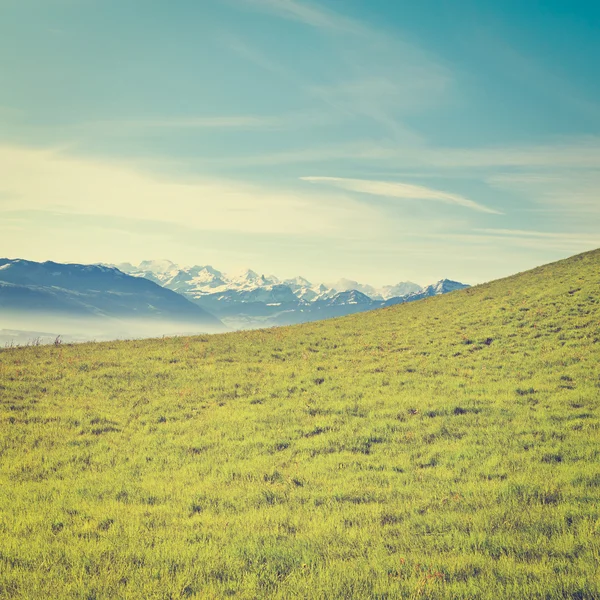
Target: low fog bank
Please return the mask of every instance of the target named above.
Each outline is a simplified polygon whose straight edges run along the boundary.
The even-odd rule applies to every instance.
[[[121,319],[105,317],[91,318],[61,314],[41,313],[34,314],[11,311],[0,311],[0,347],[51,344],[59,338],[62,343],[72,343],[94,341],[106,341],[124,339],[138,339],[168,336],[221,333],[226,330],[222,327],[213,327],[203,324],[157,319]]]

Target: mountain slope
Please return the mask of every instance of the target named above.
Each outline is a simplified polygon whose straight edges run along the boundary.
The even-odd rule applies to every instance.
[[[2,528],[0,587],[6,597],[226,597],[515,599],[599,598],[600,414],[600,251],[592,252],[492,283],[379,310],[285,328],[198,337],[0,351],[2,390],[0,398],[0,521]]]
[[[404,297],[404,300],[408,302],[422,299],[428,297],[445,294],[470,287],[464,284],[446,279],[443,279],[431,285],[427,286],[421,290],[410,294]]]
[[[415,301],[434,296],[441,295],[456,291],[465,289],[469,287],[468,285],[446,279],[444,279],[419,290],[403,296],[399,296],[388,298],[383,304],[384,307],[392,306],[398,304]]]
[[[40,263],[18,259],[0,259],[0,310],[3,317],[26,322],[29,315],[38,320],[41,314],[50,320],[54,314],[62,318],[85,319],[101,323],[116,319],[124,323],[144,320],[149,322],[168,321],[204,327],[214,331],[222,326],[218,320],[206,311],[190,302],[183,297],[148,280],[129,276],[115,269],[106,267],[48,262]]]

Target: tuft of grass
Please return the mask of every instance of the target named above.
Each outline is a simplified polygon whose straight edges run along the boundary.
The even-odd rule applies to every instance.
[[[33,346],[0,350],[0,597],[5,598],[366,598],[514,599],[599,598],[600,441],[600,251],[595,251],[502,280],[444,296],[343,318],[291,327],[213,336],[75,345]]]

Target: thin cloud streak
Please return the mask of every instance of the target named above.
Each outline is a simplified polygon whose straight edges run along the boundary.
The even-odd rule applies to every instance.
[[[233,115],[162,118],[110,120],[102,121],[91,121],[73,125],[72,129],[79,131],[99,131],[103,133],[128,133],[132,131],[181,129],[192,130],[198,129],[253,130],[288,130],[328,124],[334,121],[334,114],[326,115],[321,113],[299,112],[277,115]]]
[[[312,147],[293,149],[275,153],[233,156],[204,159],[203,163],[234,167],[292,165],[299,165],[315,163],[332,162],[343,160],[380,161],[386,158],[377,144],[363,143],[353,143],[324,144],[317,148]]]
[[[418,238],[439,241],[455,242],[461,245],[467,244],[486,248],[486,252],[492,252],[497,249],[503,252],[509,248],[520,248],[557,251],[562,250],[566,251],[565,257],[570,254],[587,251],[600,247],[600,237],[575,235],[576,234],[568,234],[564,237],[551,235],[547,236],[541,235],[524,235],[532,232],[522,232],[523,235],[498,233],[503,230],[483,229],[476,229],[474,233],[453,234],[449,233],[432,234],[428,233],[419,234]]]
[[[600,168],[600,138],[591,136],[567,140],[559,140],[552,144],[490,148],[462,149],[451,148],[445,149],[438,148],[423,152],[423,157],[433,165],[439,167],[471,167],[475,168],[504,167],[574,168],[581,169]]]
[[[197,117],[160,119],[111,121],[103,121],[86,123],[84,126],[101,127],[112,126],[134,128],[232,128],[238,129],[257,128],[279,128],[283,122],[282,118],[263,116],[254,116],[235,115],[231,116]]]
[[[459,206],[480,212],[499,215],[503,213],[477,203],[463,196],[426,187],[398,182],[364,180],[360,179],[351,179],[332,177],[325,177],[307,176],[299,179],[313,183],[321,183],[354,192],[377,196],[392,198],[427,200],[438,201]]]
[[[549,232],[530,230],[506,229],[495,229],[484,228],[475,230],[479,232],[496,236],[515,238],[534,239],[541,239],[577,245],[590,245],[595,247],[600,246],[600,236],[589,235],[584,233]]]
[[[301,22],[308,26],[336,31],[358,33],[363,31],[363,28],[359,22],[353,19],[348,18],[333,11],[327,10],[313,3],[301,2],[294,0],[240,0],[241,4],[250,7],[272,13],[285,19]]]
[[[398,142],[393,143],[374,140],[368,140],[317,147],[309,147],[270,154],[256,154],[252,156],[231,156],[216,161],[236,165],[298,164],[346,159],[374,161],[380,165],[410,167],[454,171],[462,169],[479,170],[504,168],[519,169],[569,169],[581,171],[600,168],[600,137],[589,137],[560,141],[553,144],[521,146],[466,148],[449,147],[445,148],[428,146],[420,136],[414,135],[404,143]],[[523,180],[532,181],[531,176],[520,173],[494,175],[495,181]],[[545,173],[544,177],[557,177],[556,171],[549,174]]]
[[[502,229],[497,229],[484,228],[476,230],[478,231],[486,233],[508,236],[529,237],[538,237],[562,239],[575,239],[577,234],[553,232],[546,232],[530,230]]]

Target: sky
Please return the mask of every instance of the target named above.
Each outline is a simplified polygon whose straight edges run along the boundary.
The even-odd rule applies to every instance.
[[[183,265],[210,264],[228,273],[248,267],[283,277],[302,275],[315,282],[346,277],[377,286],[410,280],[424,285],[445,277],[475,285],[600,246],[600,2],[576,0],[425,0],[418,2],[399,0],[0,0],[0,256],[85,263],[114,263],[166,258]]]

